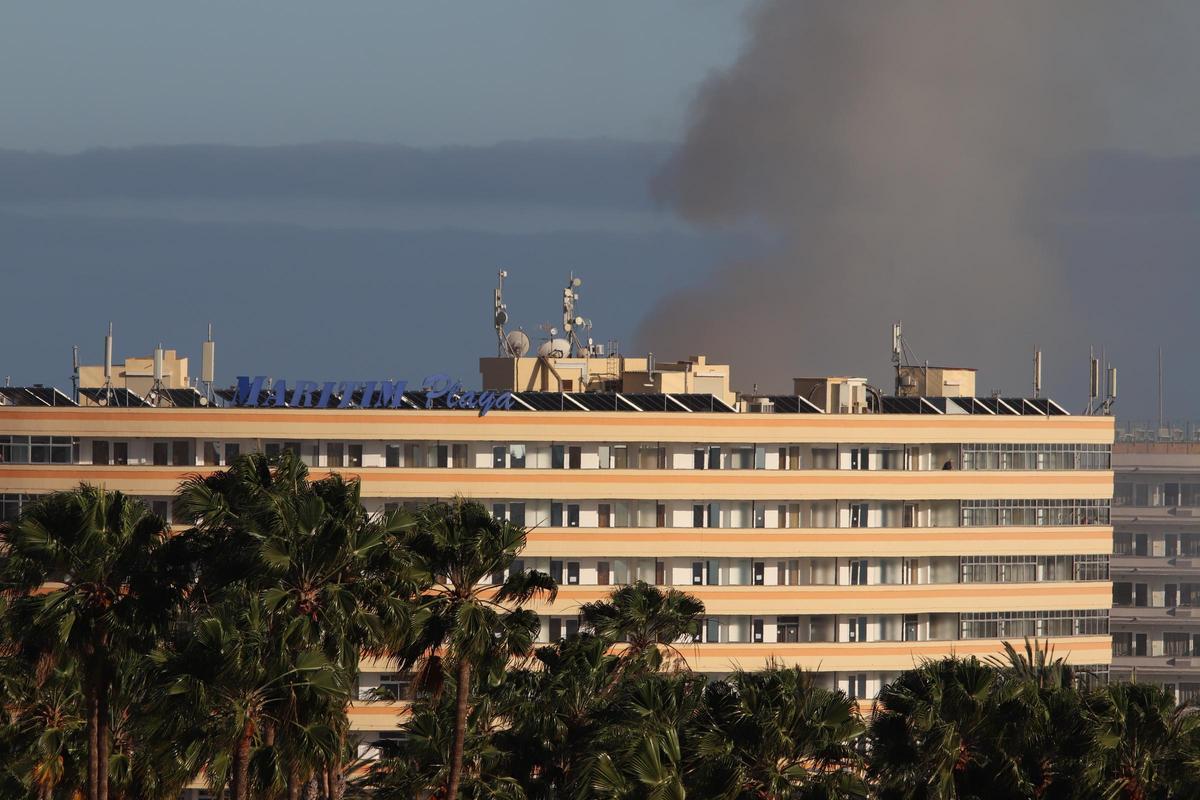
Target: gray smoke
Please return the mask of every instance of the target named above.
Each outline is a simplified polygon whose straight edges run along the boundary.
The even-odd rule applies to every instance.
[[[1163,152],[1187,149],[1198,126],[1190,100],[1196,65],[1191,41],[1200,9],[1188,4],[1092,2],[917,0],[907,2],[774,0],[757,7],[749,19],[750,42],[734,65],[701,85],[685,140],[654,184],[657,194],[695,224],[765,229],[760,249],[664,299],[637,330],[637,345],[667,356],[701,352],[732,362],[736,385],[785,389],[792,375],[853,373],[886,381],[891,322],[900,318],[919,356],[935,363],[981,367],[980,392],[994,386],[1022,392],[1033,345],[1086,349],[1089,315],[1054,249],[1037,231],[1067,193],[1061,166],[1096,148],[1117,146]]]

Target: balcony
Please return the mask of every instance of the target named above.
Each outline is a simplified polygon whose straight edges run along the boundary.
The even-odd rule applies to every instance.
[[[1112,656],[1111,668],[1112,672],[1131,672],[1135,670],[1139,675],[1156,674],[1176,674],[1181,673],[1200,677],[1200,657],[1194,656],[1163,656]]]
[[[1195,625],[1200,618],[1200,607],[1184,606],[1161,607],[1139,606],[1114,606],[1110,612],[1110,620],[1114,625],[1119,624],[1147,623],[1152,624],[1174,624]]]
[[[1200,576],[1200,556],[1144,556],[1123,554],[1113,556],[1110,562],[1110,568],[1113,576],[1195,574]]]
[[[675,587],[695,596],[705,603],[707,613],[714,615],[796,615],[908,613],[955,613],[965,611],[1029,611],[1051,609],[1108,609],[1111,602],[1111,584],[1103,581],[1085,582],[1047,582],[1016,584],[968,584],[749,586],[684,585]],[[525,606],[542,614],[567,615],[575,613],[580,604],[604,599],[614,587],[606,585],[561,585],[554,605],[538,600]]]
[[[604,501],[614,498],[673,500],[744,500],[795,501],[843,498],[908,501],[1066,498],[1104,500],[1112,495],[1112,473],[1107,471],[931,471],[925,472],[826,470],[670,470],[567,469],[527,470],[371,467],[335,470],[361,479],[364,498],[418,498],[464,496],[480,499],[528,497],[534,488],[538,496]],[[169,495],[188,475],[212,472],[219,468],[198,466],[18,465],[0,465],[0,483],[6,491],[34,493],[72,489],[81,482],[106,483],[132,494]],[[327,474],[325,469],[313,469],[314,479]]]
[[[752,557],[760,559],[807,557],[927,557],[973,555],[1035,555],[1107,553],[1111,547],[1111,529],[1104,526],[1080,526],[1029,527],[841,528],[559,528],[537,527],[529,532],[525,557],[660,557],[679,556],[702,557]]]

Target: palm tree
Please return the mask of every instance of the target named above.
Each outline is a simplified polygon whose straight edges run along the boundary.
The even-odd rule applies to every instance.
[[[9,773],[31,797],[44,800],[54,797],[57,788],[82,782],[79,746],[83,744],[84,719],[79,677],[73,671],[57,669],[44,662],[40,669],[27,664],[6,683],[4,702],[9,715],[4,736],[3,761]]]
[[[146,710],[154,717],[160,738],[176,742],[192,775],[205,768],[210,787],[217,793],[230,783],[231,800],[247,800],[250,796],[250,765],[254,738],[260,727],[267,724],[284,725],[285,720],[271,718],[273,703],[283,689],[304,688],[320,693],[337,693],[338,685],[335,670],[320,651],[312,651],[288,664],[274,646],[265,609],[260,599],[250,596],[241,604],[227,604],[152,654],[161,679],[153,706]]]
[[[1002,750],[1010,755],[1008,764],[998,763],[1004,782],[1012,786],[1014,793],[1045,800],[1079,797],[1083,783],[1082,769],[1088,757],[1089,739],[1083,716],[1083,686],[1087,677],[1060,657],[1055,657],[1053,647],[1026,639],[1023,651],[1019,651],[1009,642],[1003,642],[1004,653],[986,660],[997,670],[1001,685],[994,697],[994,734]]]
[[[675,655],[678,661],[686,662],[673,644],[681,639],[692,639],[698,635],[704,611],[704,603],[687,593],[674,589],[662,590],[641,580],[614,590],[605,600],[583,604],[579,611],[584,625],[598,636],[609,641],[626,643],[625,658],[631,662],[649,657],[654,670],[660,666],[663,653],[660,645]]]
[[[459,499],[448,503],[430,504],[419,513],[416,527],[407,539],[414,569],[423,588],[419,611],[421,622],[413,637],[398,651],[403,667],[419,665],[416,688],[438,693],[448,662],[454,674],[455,707],[453,734],[444,796],[449,800],[457,800],[461,783],[473,669],[477,666],[498,681],[512,658],[528,657],[539,624],[537,614],[519,607],[539,595],[553,601],[558,587],[548,575],[536,571],[510,570],[526,541],[525,529],[493,517],[483,505]],[[507,571],[511,574],[500,586],[493,583],[493,577]]]
[[[179,509],[197,522],[185,537],[200,571],[197,594],[211,608],[236,609],[259,603],[271,651],[281,655],[274,677],[295,675],[315,652],[324,658],[336,683],[336,692],[313,686],[313,681],[275,680],[268,704],[250,711],[243,728],[257,730],[264,721],[273,759],[263,759],[280,766],[288,798],[297,798],[303,786],[318,772],[336,795],[344,785],[343,759],[348,728],[347,712],[362,653],[378,652],[407,633],[411,592],[397,536],[410,524],[402,512],[371,519],[362,507],[359,482],[335,476],[310,482],[307,467],[294,454],[285,453],[273,462],[258,454],[242,456],[225,471],[189,478],[180,489]],[[197,620],[212,616],[202,606],[192,611]]]
[[[64,669],[77,669],[86,707],[88,800],[108,800],[108,768],[111,745],[112,689],[115,679],[114,666],[124,653],[148,651],[165,628],[187,577],[166,560],[167,526],[143,502],[93,486],[81,485],[76,491],[43,495],[28,506],[17,522],[0,532],[7,557],[0,568],[0,582],[7,596],[5,630],[22,632],[20,645],[27,651],[41,650],[55,654]]]
[[[583,797],[590,783],[587,772],[597,752],[615,746],[608,736],[617,731],[614,698],[620,664],[606,640],[584,633],[538,649],[532,667],[511,670],[495,691],[497,712],[508,724],[496,733],[496,746],[505,753],[509,771],[530,798]]]
[[[962,797],[1013,796],[996,784],[997,772],[993,760],[1007,760],[1007,754],[997,751],[998,743],[991,727],[996,723],[994,695],[1000,681],[997,669],[973,657],[964,659],[952,657],[922,664],[885,686],[878,697],[869,730],[870,751],[869,776],[876,785],[877,795],[884,800],[949,800]]]
[[[833,797],[866,797],[866,787],[860,777],[861,759],[856,746],[865,729],[854,702],[842,692],[814,686],[812,675],[798,668],[784,668],[772,663],[766,670],[755,672],[737,671],[727,680],[708,684],[695,728],[694,765],[700,795],[718,800],[782,800],[786,798]]]
[[[1090,760],[1086,774],[1094,796],[1112,800],[1151,800],[1196,796],[1196,770],[1200,762],[1200,716],[1194,708],[1176,705],[1173,695],[1161,686],[1139,683],[1113,683],[1092,692],[1086,701],[1086,717],[1092,732]]]
[[[591,795],[614,800],[633,800],[637,798],[654,798],[658,800],[682,800],[686,795],[685,771],[688,748],[681,740],[681,734],[692,727],[705,680],[700,676],[685,672],[636,674],[622,680],[623,687],[609,734],[610,747],[597,754],[590,768]]]

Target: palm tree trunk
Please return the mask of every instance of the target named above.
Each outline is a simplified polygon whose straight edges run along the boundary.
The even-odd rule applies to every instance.
[[[293,767],[289,772],[287,784],[287,800],[300,800],[301,796],[302,784],[297,769]]]
[[[470,683],[470,662],[464,657],[459,658],[456,691],[456,709],[454,735],[449,768],[449,776],[447,790],[447,800],[458,800],[465,744]]]
[[[237,743],[233,756],[233,781],[232,790],[233,800],[249,800],[249,765],[252,736],[252,724],[247,718],[244,729]]]
[[[94,664],[89,664],[86,671],[85,690],[87,710],[87,734],[88,738],[87,761],[87,800],[100,800],[99,790],[100,714],[99,687],[100,677]]]
[[[106,670],[101,666],[101,680],[98,690],[98,726],[97,730],[98,748],[97,796],[99,800],[108,800],[109,794],[109,758],[111,745],[109,687]]]
[[[98,763],[98,726],[99,714],[95,688],[90,686],[86,689],[87,699],[87,735],[88,739],[87,768],[87,800],[98,800],[97,785]]]

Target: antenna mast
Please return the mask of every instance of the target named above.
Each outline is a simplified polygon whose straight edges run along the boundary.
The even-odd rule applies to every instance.
[[[563,291],[563,331],[567,338],[570,345],[569,356],[576,357],[591,353],[590,333],[592,325],[591,321],[575,314],[575,305],[579,298],[577,291],[583,281],[571,272],[567,286]],[[577,332],[580,327],[584,329],[589,333],[587,347],[582,343]]]
[[[1034,358],[1033,395],[1034,398],[1040,398],[1042,387],[1042,351],[1035,348]]]
[[[498,284],[494,294],[494,324],[498,340],[498,356],[503,357],[512,355],[505,336],[504,326],[508,320],[506,305],[503,300],[503,281],[508,275],[507,270],[502,269],[498,271]]]

